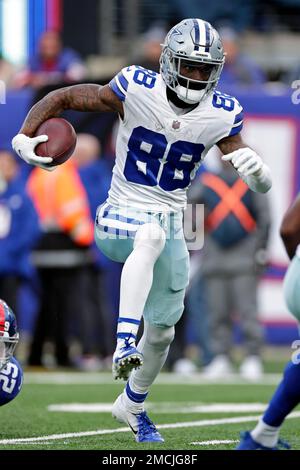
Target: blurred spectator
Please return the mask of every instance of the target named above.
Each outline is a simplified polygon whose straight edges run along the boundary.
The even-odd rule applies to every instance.
[[[173,0],[172,4],[176,9],[177,14],[179,18],[201,18],[215,25],[224,24],[225,21],[234,25],[235,29],[239,31],[243,31],[253,24],[253,20],[257,3],[259,3],[255,0],[248,1],[240,0],[231,0],[230,2],[226,2],[223,0],[201,0],[201,2],[198,0]]]
[[[80,325],[76,324],[77,313],[81,307],[83,301],[80,297],[86,293],[80,291],[79,273],[81,269],[91,262],[90,247],[93,241],[93,223],[91,218],[86,195],[74,163],[70,159],[51,173],[38,168],[33,169],[28,181],[28,188],[34,202],[39,215],[43,231],[43,235],[34,255],[34,262],[38,269],[41,283],[41,303],[32,348],[30,360],[31,364],[39,364],[50,365],[55,362],[60,365],[70,365],[69,350],[72,338],[78,336]],[[83,309],[79,315],[86,314]]]
[[[186,307],[187,311],[186,320],[186,341],[188,345],[197,345],[201,350],[197,352],[201,356],[194,358],[203,366],[207,366],[212,360],[214,355],[212,350],[211,339],[210,316],[210,312],[207,304],[206,287],[200,268],[194,272],[187,290],[186,297]],[[201,255],[200,258],[195,255],[191,257],[191,267],[194,263],[199,262],[201,267]]]
[[[101,157],[101,146],[99,140],[91,134],[82,133],[77,135],[77,141],[75,150],[73,154],[72,159],[78,167],[80,177],[86,190],[89,200],[92,217],[95,219],[97,207],[106,200],[108,191],[110,186],[111,176],[111,172],[110,167],[106,160]]]
[[[16,75],[14,83],[15,87],[20,88],[26,86],[31,86],[35,88],[39,88],[46,85],[64,82],[74,82],[82,80],[86,74],[86,69],[77,53],[73,50],[68,48],[64,48],[59,33],[55,31],[48,31],[43,33],[39,41],[37,54],[29,59],[28,67]]]
[[[292,69],[287,72],[283,74],[282,81],[287,84],[286,85],[290,87],[293,83],[295,81],[299,81],[300,84],[300,62],[298,62]]]
[[[81,326],[80,337],[80,341],[82,345],[82,355],[75,359],[78,367],[82,369],[96,369],[102,366],[99,357],[104,359],[112,353],[111,346],[113,343],[113,336],[112,319],[108,317],[107,300],[106,290],[104,286],[105,269],[109,262],[93,242],[93,263],[84,267],[79,274],[81,287],[80,291],[86,294],[81,296],[81,300],[87,301],[85,305],[78,309],[79,316],[78,321]],[[78,168],[80,177],[87,194],[92,217],[95,218],[97,207],[106,200],[111,180],[111,172],[106,161],[101,158],[101,148],[98,139],[94,136],[90,134],[78,134],[76,148],[72,158]],[[80,313],[84,311],[84,316]]]
[[[202,184],[196,183],[190,191],[190,197],[193,202],[205,203],[205,236],[202,261],[202,272],[204,277],[211,320],[213,347],[215,357],[206,369],[207,376],[211,378],[223,377],[232,371],[231,358],[234,314],[238,315],[244,339],[245,357],[240,370],[242,375],[247,379],[256,380],[262,375],[263,368],[260,358],[260,351],[262,340],[262,333],[257,317],[257,290],[259,277],[266,261],[266,249],[270,224],[270,213],[267,196],[263,194],[252,192],[248,187],[239,177],[234,168],[224,163],[219,173],[212,173],[208,172],[202,175],[200,180]]]
[[[143,67],[147,69],[159,72],[160,64],[159,66],[159,61],[162,49],[161,44],[163,44],[167,31],[162,25],[157,24],[150,28],[142,37],[142,51],[138,51],[142,54],[135,59],[134,58],[134,62]]]
[[[226,87],[229,87],[237,85],[244,85],[248,86],[255,85],[260,85],[266,82],[266,76],[262,69],[248,56],[240,51],[239,39],[235,31],[230,28],[222,28],[219,30],[226,55],[225,62],[218,87],[222,91],[226,91]]]
[[[20,284],[23,280],[31,277],[33,273],[33,269],[30,259],[30,253],[40,234],[37,214],[29,197],[24,190],[24,185],[19,176],[19,166],[11,152],[6,150],[0,150],[0,298],[4,299],[18,315],[17,302]]]
[[[3,57],[0,52],[0,80],[5,83],[7,87],[10,87],[13,81],[14,76],[15,72],[15,69],[13,65],[5,59]]]

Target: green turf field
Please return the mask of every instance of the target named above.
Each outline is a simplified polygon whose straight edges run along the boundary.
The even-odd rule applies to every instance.
[[[199,375],[189,378],[175,376],[171,374],[162,374],[158,383],[153,386],[148,398],[149,406],[149,415],[160,428],[165,440],[164,444],[153,445],[135,443],[132,433],[127,431],[126,426],[112,419],[109,407],[122,389],[124,385],[112,381],[109,374],[66,373],[25,373],[25,383],[19,396],[11,403],[0,408],[0,419],[2,424],[0,434],[0,449],[47,449],[82,450],[103,449],[107,450],[152,449],[178,450],[189,449],[234,449],[240,430],[250,429],[271,395],[279,376],[270,376],[261,384],[250,384],[237,379],[227,383],[220,384],[204,383]],[[296,409],[298,416],[287,420],[282,430],[282,437],[288,440],[294,449],[300,449],[300,413]],[[59,411],[53,406],[72,405],[76,407],[90,404],[89,410],[73,411]]]

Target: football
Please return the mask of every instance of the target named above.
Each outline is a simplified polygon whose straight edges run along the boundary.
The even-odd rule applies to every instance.
[[[35,136],[46,134],[48,137],[48,141],[38,144],[35,150],[36,155],[44,157],[52,157],[54,161],[48,165],[50,166],[54,166],[62,164],[68,160],[74,151],[76,144],[76,133],[72,125],[66,120],[62,118],[50,118],[39,126],[35,134]]]

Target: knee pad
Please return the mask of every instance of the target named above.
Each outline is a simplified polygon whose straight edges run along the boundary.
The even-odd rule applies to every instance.
[[[148,325],[146,331],[146,341],[152,346],[158,349],[164,349],[168,347],[170,345],[174,338],[175,333],[175,329],[174,326],[167,328],[161,328],[155,327],[151,325]]]
[[[155,223],[146,223],[141,225],[137,231],[135,236],[134,243],[134,249],[144,247],[152,249],[157,254],[157,258],[160,255],[165,245],[166,240],[166,236],[164,231],[161,226]]]

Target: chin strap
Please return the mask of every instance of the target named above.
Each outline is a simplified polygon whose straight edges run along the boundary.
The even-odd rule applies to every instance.
[[[176,90],[176,91],[178,98],[185,102],[185,103],[193,105],[198,104],[204,97],[206,93],[206,90],[196,90],[188,89],[180,85],[177,85]]]

